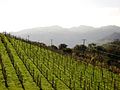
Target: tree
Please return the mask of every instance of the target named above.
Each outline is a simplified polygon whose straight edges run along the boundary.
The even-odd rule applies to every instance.
[[[73,55],[79,57],[84,57],[85,56],[84,53],[87,49],[88,48],[84,45],[76,45],[73,49]]]
[[[63,49],[63,52],[66,54],[72,54],[72,49],[68,48],[64,48],[66,49]]]
[[[112,42],[107,43],[103,45],[106,51],[105,52],[106,58],[107,56],[106,63],[110,66],[117,66],[115,67],[120,68],[120,40],[117,39]]]
[[[96,51],[96,44],[94,43],[90,43],[92,44],[88,44],[88,48],[90,53],[94,55],[93,56],[95,55]]]
[[[84,45],[80,45],[80,49],[82,52],[86,51],[87,47]]]
[[[105,63],[105,57],[104,52],[107,50],[102,46],[97,46],[95,47],[97,55],[97,59],[101,62],[103,62],[104,61]]]
[[[93,50],[95,50],[96,44],[94,43],[90,43],[92,44],[88,44],[88,47],[90,51]]]
[[[96,46],[95,48],[97,52],[101,52],[99,51],[105,52],[107,50],[102,46]]]
[[[59,46],[59,50],[62,50],[68,47],[67,46],[66,44],[60,44]]]
[[[78,50],[79,52],[80,48],[80,45],[76,45],[73,49],[76,51]]]
[[[58,50],[58,48],[54,45],[53,45],[49,46],[49,47],[54,50]]]
[[[86,51],[87,47],[84,45],[76,45],[74,48],[75,53],[76,52],[80,52],[78,53]]]

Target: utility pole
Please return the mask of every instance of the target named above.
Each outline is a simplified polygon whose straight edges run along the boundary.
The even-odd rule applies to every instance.
[[[83,43],[84,46],[87,39],[82,39]]]
[[[85,46],[86,39],[82,39],[83,43],[83,46]],[[83,47],[83,55],[85,51],[85,47]]]

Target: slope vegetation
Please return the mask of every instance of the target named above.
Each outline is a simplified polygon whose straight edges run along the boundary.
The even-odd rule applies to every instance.
[[[62,55],[47,49],[41,46],[37,46],[27,41],[8,35],[0,34],[0,90],[8,90],[6,89],[13,90],[119,90],[120,88],[120,76],[111,72],[106,69],[103,68],[99,68],[88,63],[82,62],[78,62],[73,58],[69,56]]]

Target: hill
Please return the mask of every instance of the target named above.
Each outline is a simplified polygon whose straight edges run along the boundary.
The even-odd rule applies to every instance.
[[[103,43],[111,42],[117,39],[120,40],[120,33],[114,32],[114,33],[110,35],[103,38],[104,39],[98,40],[101,42],[99,43],[105,44]]]
[[[120,88],[120,76],[111,72],[108,70],[104,68],[100,68],[96,66],[90,64],[83,61],[78,61],[76,60],[72,57],[59,54],[39,45],[40,44],[35,44],[30,41],[22,39],[8,35],[0,34],[0,90],[8,90],[6,89],[13,90],[82,90],[80,89],[89,90],[97,90],[95,89],[102,90],[107,90],[105,89],[114,90],[119,90]]]
[[[41,27],[29,29],[23,30],[19,32],[11,33],[14,35],[16,35],[22,37],[26,39],[28,35],[30,36],[29,39],[33,41],[38,41],[43,42],[48,45],[50,45],[50,40],[53,39],[53,44],[58,45],[61,43],[65,43],[70,47],[72,47],[76,45],[77,44],[82,43],[82,39],[87,39],[87,43],[96,42],[100,41],[99,40],[104,38],[116,32],[119,32],[120,34],[120,27],[111,25],[110,26],[106,26],[98,28],[96,28],[88,26],[85,26],[81,25],[83,26],[68,28],[64,28],[57,26],[45,27]]]

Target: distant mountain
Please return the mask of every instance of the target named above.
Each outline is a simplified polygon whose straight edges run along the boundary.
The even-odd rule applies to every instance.
[[[108,37],[107,38],[107,39],[112,40],[119,39],[120,41],[120,33],[114,33]]]
[[[48,45],[50,45],[50,39],[53,39],[53,44],[58,45],[61,43],[65,43],[69,46],[72,47],[77,44],[81,44],[82,43],[82,39],[87,39],[86,43],[97,42],[98,44],[98,41],[105,38],[110,35],[111,35],[116,32],[119,33],[120,33],[120,27],[114,25],[106,26],[98,28],[93,28],[95,27],[80,25],[82,26],[77,27],[67,28],[63,28],[59,26],[42,27],[35,28],[23,30],[22,31],[11,33],[13,34],[26,39],[28,35],[30,36],[30,40],[34,41],[38,41],[43,42]]]
[[[119,39],[120,41],[120,33],[115,32],[115,33],[112,34],[103,38],[104,39],[99,40],[101,44],[102,43],[103,44],[104,43],[113,41],[117,39]]]

